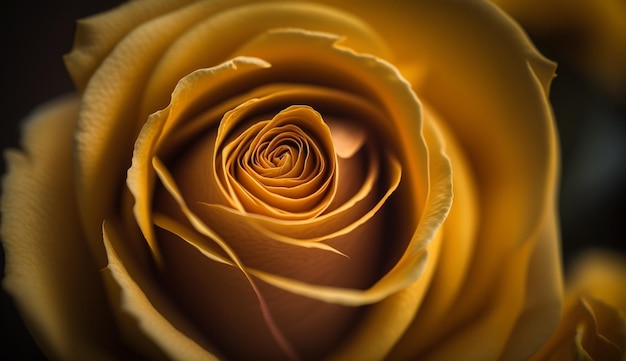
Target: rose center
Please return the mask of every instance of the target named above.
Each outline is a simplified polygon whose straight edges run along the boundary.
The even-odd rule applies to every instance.
[[[270,120],[256,121],[225,145],[221,150],[222,184],[229,194],[234,205],[243,211],[282,218],[301,219],[317,216],[327,209],[336,192],[336,158],[330,130],[319,113],[306,106],[292,106],[280,112]]]

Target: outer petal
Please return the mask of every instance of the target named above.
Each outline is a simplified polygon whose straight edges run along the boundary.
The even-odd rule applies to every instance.
[[[86,86],[89,79],[103,60],[124,36],[140,24],[165,13],[170,12],[194,0],[181,0],[177,1],[158,0],[154,1],[130,1],[112,10],[77,21],[77,29],[73,49],[65,58],[66,65],[77,87],[82,91]]]
[[[2,214],[2,233],[3,245],[6,251],[6,276],[2,284],[14,298],[36,341],[49,357],[67,360],[102,360],[114,358],[116,350],[112,327],[99,274],[82,236],[75,200],[72,161],[72,138],[77,116],[78,101],[77,97],[65,97],[47,104],[33,114],[26,125],[23,142],[24,152],[8,151],[6,155],[9,171],[3,181]]]

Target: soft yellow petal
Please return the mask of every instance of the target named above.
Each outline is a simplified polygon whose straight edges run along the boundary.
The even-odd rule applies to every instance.
[[[73,133],[76,123],[79,102],[77,97],[64,97],[46,104],[31,115],[24,127],[23,151],[10,150],[5,154],[9,170],[3,181],[2,210],[2,237],[6,258],[6,275],[2,284],[12,296],[34,338],[46,354],[51,358],[70,360],[104,360],[117,358],[116,340],[102,288],[102,284],[95,264],[84,242],[75,202],[72,160]]]
[[[398,346],[395,356],[401,359],[425,352],[425,359],[441,360],[462,358],[466,360],[503,359],[524,359],[534,352],[549,335],[558,322],[562,295],[558,241],[559,237],[555,213],[555,201],[557,166],[556,134],[553,128],[549,134],[549,151],[546,158],[549,163],[546,174],[542,207],[536,210],[542,219],[527,232],[528,236],[523,245],[498,263],[500,269],[494,277],[497,283],[491,284],[487,278],[472,279],[478,276],[470,270],[467,274],[467,280],[453,307],[440,326],[429,329],[427,334],[424,328],[421,332],[414,331],[412,339],[407,336]],[[485,241],[479,238],[474,251],[478,260],[485,257],[478,253],[493,252],[492,248],[485,248]],[[479,305],[477,310],[471,311],[471,297],[485,297],[486,304]],[[466,323],[457,324],[465,312],[475,312],[466,314]],[[489,334],[489,344],[479,341]],[[537,81],[536,88],[541,89],[542,85]],[[489,225],[493,223],[483,219]],[[416,322],[420,323],[419,314]],[[489,285],[490,289],[482,290]]]
[[[489,312],[485,315],[473,321],[465,327],[461,327],[452,334],[445,338],[443,343],[439,345],[433,345],[434,349],[426,354],[424,360],[448,360],[461,358],[465,360],[495,360],[502,354],[506,341],[514,326],[516,319],[513,315],[517,316],[524,305],[524,285],[526,281],[526,267],[532,251],[532,243],[528,242],[512,257],[507,262],[499,271],[502,275],[499,282],[494,287],[492,297],[487,305]],[[488,343],[484,338],[489,334]]]

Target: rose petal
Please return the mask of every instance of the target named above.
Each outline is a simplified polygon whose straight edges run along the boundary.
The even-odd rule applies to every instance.
[[[84,90],[89,79],[103,60],[112,50],[118,42],[139,25],[163,14],[173,11],[195,0],[185,0],[173,2],[166,0],[157,0],[155,1],[138,1],[128,2],[114,9],[77,21],[77,29],[72,51],[64,57],[66,66],[72,77],[75,84],[80,91]]]
[[[24,127],[23,152],[10,150],[5,153],[9,171],[3,181],[2,214],[2,234],[3,246],[6,253],[6,274],[2,284],[14,298],[17,306],[36,341],[49,357],[72,360],[90,359],[97,360],[117,359],[120,349],[116,344],[116,340],[102,288],[102,282],[81,234],[75,202],[72,161],[72,143],[79,102],[77,97],[64,97],[46,104],[31,115]]]
[[[329,125],[337,155],[342,158],[350,158],[363,146],[367,139],[367,135],[363,127],[358,127],[354,124],[348,122],[336,121],[325,121]]]
[[[228,208],[217,205],[205,203],[199,203],[204,207],[195,207],[196,211],[201,214],[207,219],[218,219],[231,218],[230,223],[246,223],[246,227],[251,226],[254,233],[259,233],[259,237],[268,237],[272,240],[291,244],[317,248],[323,248],[322,242],[332,240],[340,236],[349,235],[357,228],[366,223],[381,209],[396,190],[400,181],[401,173],[400,166],[397,160],[389,155],[383,159],[386,163],[384,171],[380,174],[378,157],[372,157],[369,165],[370,171],[357,194],[346,202],[347,206],[310,220],[297,220],[271,219],[267,217],[241,213]],[[379,186],[385,193],[379,195],[374,189],[374,185]],[[385,178],[385,182],[380,181]]]
[[[585,295],[595,298],[614,306],[626,314],[626,289],[618,286],[626,283],[626,259],[622,254],[613,252],[606,250],[594,250],[593,249],[585,252],[573,261],[567,284],[567,294]]]
[[[191,211],[188,207],[172,177],[158,158],[153,158],[152,164],[162,183],[178,205],[188,221],[193,227],[198,232],[204,236],[209,238],[226,254],[228,258],[246,280],[258,301],[266,326],[269,328],[272,336],[283,352],[292,360],[299,360],[298,356],[289,342],[275,323],[274,318],[268,309],[264,296],[261,293],[255,282],[250,275],[249,269],[245,267],[240,258],[228,243]]]
[[[163,183],[176,201],[188,220],[197,231],[211,239],[219,245],[238,268],[253,275],[274,286],[291,292],[300,295],[330,303],[353,306],[359,306],[376,302],[390,294],[405,287],[417,278],[421,273],[421,265],[425,260],[424,251],[413,255],[406,255],[388,274],[367,290],[349,289],[314,285],[283,277],[278,276],[244,266],[226,240],[207,225],[189,209],[171,176],[160,161],[155,158],[153,164]]]
[[[291,244],[295,244],[305,247],[318,247],[333,251],[320,241],[345,234],[369,219],[373,212],[365,213],[384,204],[386,198],[394,191],[400,176],[400,172],[383,172],[389,183],[384,186],[376,184],[379,174],[379,156],[370,148],[367,154],[350,161],[339,159],[340,164],[339,173],[341,190],[337,192],[337,206],[331,205],[332,211],[310,220],[295,221],[287,221],[249,214],[245,215],[232,214],[236,217],[245,217],[236,222],[255,227],[254,233],[260,232],[270,238]],[[187,201],[197,214],[202,214],[205,219],[223,219],[212,223],[220,225],[227,222],[223,221],[224,213],[232,212],[225,208],[218,209],[220,204],[228,205],[221,192],[215,192],[219,187],[212,170],[214,141],[215,136],[210,133],[199,141],[199,146],[186,151],[184,159],[176,159],[174,173]],[[341,113],[332,113],[340,116],[348,115],[362,122],[372,124],[384,121],[382,116],[372,117],[378,112],[372,107],[362,107],[368,103],[353,96],[330,89],[298,85],[262,87],[250,94],[251,98],[262,97],[265,91],[276,90],[272,94],[267,96],[281,105],[280,101],[311,104],[331,113],[341,108]],[[189,123],[189,127],[179,129],[172,136],[182,135],[179,140],[171,137],[165,145],[189,143],[190,135],[205,132],[198,124],[211,124],[216,121],[203,116]],[[387,193],[375,208],[371,206],[378,196],[373,187],[381,186]],[[367,169],[368,173],[364,181],[358,175],[363,169]],[[204,170],[199,174],[195,164],[203,164]],[[363,167],[363,156],[369,160],[369,166]],[[210,208],[218,208],[211,210],[195,205],[203,204]],[[170,154],[171,150],[167,150],[165,154]],[[390,164],[396,161],[389,159]]]

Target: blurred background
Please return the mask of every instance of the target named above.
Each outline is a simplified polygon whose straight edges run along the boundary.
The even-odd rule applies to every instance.
[[[526,26],[528,33],[542,53],[559,64],[558,76],[552,83],[551,98],[560,135],[562,158],[560,205],[563,259],[566,268],[576,256],[586,249],[600,247],[626,254],[626,90],[626,61],[608,58],[591,66],[580,58],[593,57],[598,50],[593,45],[611,35],[611,27],[606,34],[589,32],[589,25],[556,19],[552,24],[544,11],[538,8],[533,16],[533,11],[520,12],[519,18]],[[72,91],[73,87],[62,61],[62,55],[71,49],[76,19],[108,9],[122,2],[118,0],[83,1],[79,0],[43,1],[25,0],[6,5],[1,16],[2,35],[1,90],[1,149],[19,147],[20,121],[39,104],[56,96]],[[38,360],[43,358],[30,337],[15,309],[12,299],[2,291],[0,296],[2,335],[0,339],[0,360]],[[622,76],[607,76],[605,71],[594,71],[593,66],[598,70],[613,68],[622,71]],[[626,42],[612,44],[607,45],[610,54],[611,46],[626,51]],[[626,27],[626,12],[616,18]],[[4,255],[2,251],[0,259],[0,269],[4,270]],[[5,164],[2,158],[0,173],[5,173]]]

